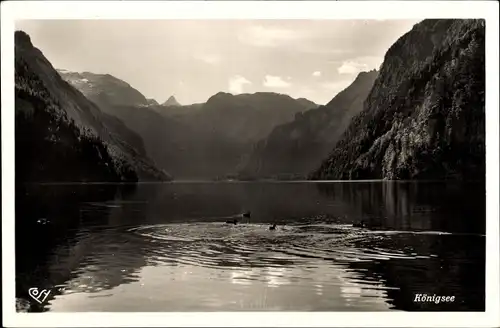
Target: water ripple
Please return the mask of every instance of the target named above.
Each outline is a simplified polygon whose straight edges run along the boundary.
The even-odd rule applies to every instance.
[[[158,246],[152,250],[152,257],[157,264],[163,262],[175,263],[213,267],[224,267],[238,269],[245,267],[292,267],[298,263],[306,264],[312,259],[318,259],[342,262],[373,261],[380,260],[430,258],[432,254],[419,254],[399,249],[394,250],[380,246],[373,247],[375,241],[389,238],[393,235],[401,233],[425,234],[426,232],[373,231],[353,228],[347,225],[328,223],[305,225],[291,225],[279,227],[274,231],[268,230],[268,225],[256,224],[249,224],[229,225],[218,222],[147,225],[127,229],[128,231],[150,243],[154,243]],[[427,232],[432,235],[437,232]]]

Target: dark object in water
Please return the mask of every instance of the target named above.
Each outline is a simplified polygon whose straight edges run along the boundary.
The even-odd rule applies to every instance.
[[[251,212],[249,211],[247,212],[242,213],[242,216],[246,218],[250,218],[251,214]]]
[[[272,225],[274,226],[270,226],[269,229],[270,230],[276,230],[276,225],[277,227],[276,223],[274,224]]]
[[[355,223],[354,222],[353,227],[357,227],[362,228],[366,227],[365,221],[363,220],[362,219],[359,223]]]
[[[51,221],[45,218],[42,218],[38,219],[36,223],[42,225],[47,225],[51,223]]]
[[[225,222],[228,224],[232,224],[236,225],[238,221],[235,219],[233,220],[229,220]]]

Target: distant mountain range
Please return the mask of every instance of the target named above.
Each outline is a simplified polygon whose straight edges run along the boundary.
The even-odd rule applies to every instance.
[[[264,177],[286,179],[306,177],[310,172],[318,167],[334,146],[339,137],[348,126],[353,116],[359,114],[363,107],[363,102],[370,91],[379,72],[373,71],[360,73],[352,84],[338,94],[326,105],[296,115],[292,122],[276,126],[267,137],[256,143],[252,152],[240,173],[244,177],[260,178]]]
[[[254,94],[245,94],[233,95],[228,93],[220,92],[208,99],[206,103],[182,106],[177,101],[174,96],[170,96],[166,102],[161,105],[148,105],[148,100],[138,91],[125,82],[108,74],[104,75],[89,73],[77,73],[64,70],[59,72],[62,77],[80,91],[88,98],[100,106],[105,112],[120,117],[121,113],[115,111],[119,106],[148,107],[167,117],[173,117],[180,118],[183,123],[199,131],[203,130],[208,133],[222,134],[231,139],[240,142],[256,141],[267,136],[270,131],[277,125],[291,121],[296,113],[317,107],[318,105],[304,98],[294,99],[287,95],[272,93],[259,92]]]
[[[210,133],[214,132],[223,135],[227,138],[239,142],[244,143],[249,142],[253,143],[267,136],[275,126],[286,123],[291,122],[296,114],[318,107],[315,103],[304,99],[300,100],[294,99],[287,95],[274,93],[260,92],[252,94],[245,94],[233,95],[228,93],[220,92],[210,98],[203,106],[203,110],[198,112],[187,120],[186,123],[192,126]]]
[[[123,92],[130,91],[130,85],[113,77],[105,79],[114,83],[102,83],[102,76],[86,74],[84,84],[78,77],[82,74],[65,71],[60,75],[99,106],[103,111],[120,119],[129,127],[140,135],[144,141],[148,154],[165,169],[176,177],[187,178],[213,178],[237,173],[243,159],[250,150],[255,142],[267,136],[274,126],[292,121],[297,113],[318,107],[315,103],[304,99],[297,100],[285,95],[273,93],[262,93],[234,95],[222,92],[210,97],[206,103],[183,106],[173,104],[177,102],[172,95],[166,103],[170,104],[144,106],[144,102],[138,101],[146,98],[136,90],[130,92],[134,96],[135,104],[122,105]]]
[[[16,32],[16,160],[22,180],[104,180],[169,179],[171,173],[175,179],[259,179],[266,178],[289,179],[462,179],[484,178],[485,167],[484,86],[484,20],[424,20],[394,43],[387,52],[380,70],[360,73],[352,83],[323,107],[303,98],[295,99],[283,94],[261,92],[235,95],[219,91],[204,103],[182,106],[172,95],[162,104],[147,98],[129,84],[108,74],[78,73],[62,70],[57,72],[24,32]]]
[[[196,103],[198,104],[172,106],[158,105],[149,107],[154,110],[163,116],[171,118],[181,118],[187,114],[192,114],[199,110],[203,107],[204,103]]]

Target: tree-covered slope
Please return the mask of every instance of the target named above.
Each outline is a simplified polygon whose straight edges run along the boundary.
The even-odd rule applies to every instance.
[[[39,50],[33,46],[28,35],[18,30],[15,35],[15,89],[16,123],[16,179],[20,182],[47,181],[135,181],[139,179],[166,179],[167,175],[156,168],[152,162],[146,157],[141,138],[125,127],[121,121],[114,117],[102,113],[98,107],[87,99],[78,91],[65,82]]]

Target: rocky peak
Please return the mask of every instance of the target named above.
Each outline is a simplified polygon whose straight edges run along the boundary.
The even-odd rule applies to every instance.
[[[161,105],[166,106],[181,106],[181,104],[176,100],[175,96],[172,95]]]
[[[33,46],[31,42],[30,36],[26,33],[23,31],[19,30],[15,32],[15,44],[18,46],[22,45],[26,45]]]

